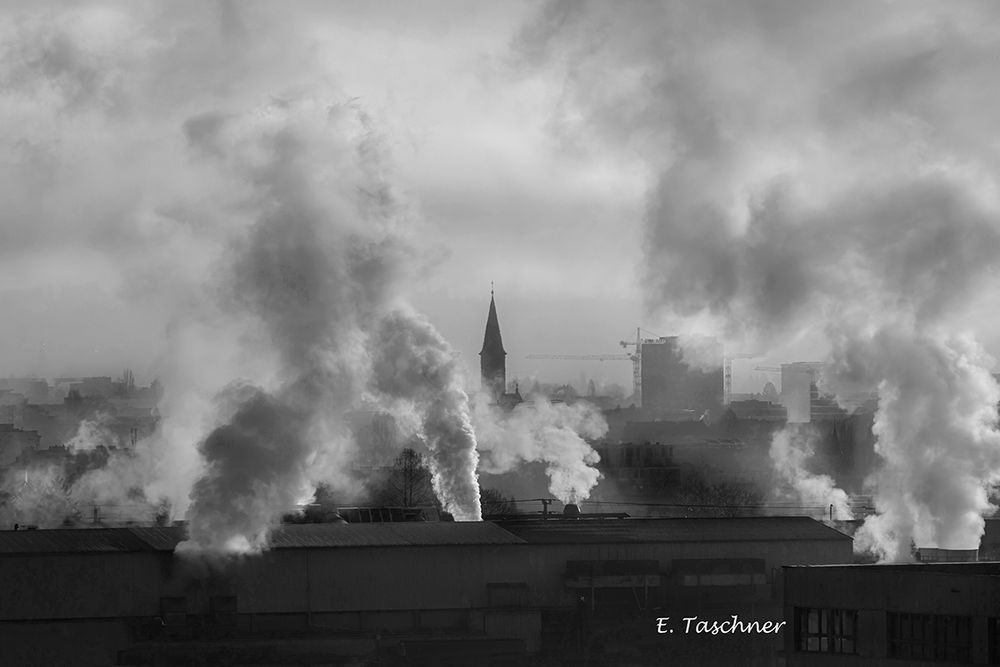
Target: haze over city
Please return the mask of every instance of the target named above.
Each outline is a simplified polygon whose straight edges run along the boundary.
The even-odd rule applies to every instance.
[[[1000,611],[982,603],[940,612],[891,603],[888,579],[864,583],[854,566],[977,561],[1000,557],[999,325],[1000,151],[993,132],[999,112],[1000,6],[979,2],[571,1],[327,3],[97,1],[0,3],[0,554],[100,553],[159,562],[129,584],[151,594],[133,605],[101,607],[111,594],[78,593],[96,606],[78,617],[56,593],[33,609],[0,606],[0,641],[7,621],[109,619],[99,663],[148,664],[162,639],[181,663],[191,641],[309,635],[340,643],[353,631],[376,639],[353,657],[375,664],[425,664],[412,636],[446,631],[475,644],[474,655],[551,664],[609,654],[595,636],[626,637],[626,619],[684,599],[699,608],[713,597],[787,617],[795,632],[750,643],[763,664],[784,664],[778,654],[845,653],[900,659],[988,660],[971,638],[990,636],[991,660],[1000,658]],[[383,563],[392,578],[419,545],[446,561],[477,563],[444,599],[448,576],[405,601],[421,584],[387,584],[368,602],[363,590],[312,597],[309,558],[319,558],[321,582],[369,581],[368,563]],[[880,631],[862,642],[859,600],[824,598],[823,576],[784,569],[835,564],[844,580],[888,592],[876,606]],[[302,600],[257,594],[257,574],[285,570],[297,553],[306,558]],[[1000,571],[985,563],[958,571],[977,590],[1000,590]],[[380,639],[396,622],[385,609],[409,614],[389,660]],[[291,642],[286,664],[309,663],[310,645]],[[19,559],[0,585],[21,585]],[[627,559],[593,557],[644,544]],[[528,562],[549,563],[529,585]],[[443,615],[423,621],[424,603]]]

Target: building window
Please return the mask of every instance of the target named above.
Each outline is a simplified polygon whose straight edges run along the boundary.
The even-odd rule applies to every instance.
[[[969,662],[971,658],[971,617],[963,616],[928,615],[900,613],[887,613],[887,636],[889,657],[893,658],[955,662]]]
[[[795,608],[795,642],[798,651],[809,652],[844,653],[851,654],[856,653],[857,611],[852,610],[801,608]]]

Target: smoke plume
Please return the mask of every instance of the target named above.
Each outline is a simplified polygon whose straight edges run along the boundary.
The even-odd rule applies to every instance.
[[[817,355],[829,350],[829,375],[850,375],[854,386],[879,392],[875,431],[883,464],[873,480],[880,516],[869,524],[875,550],[890,560],[905,559],[910,536],[924,546],[975,545],[982,531],[982,514],[994,511],[985,497],[1000,471],[995,428],[996,388],[972,332],[998,340],[994,322],[978,313],[995,310],[994,278],[1000,253],[998,152],[988,138],[1000,101],[987,64],[999,57],[997,6],[978,4],[852,2],[824,6],[760,1],[745,3],[638,2],[612,8],[595,3],[550,3],[516,41],[517,65],[540,76],[564,76],[564,93],[552,126],[591,150],[622,146],[641,155],[649,174],[643,279],[649,310],[679,325],[693,321],[716,330],[742,349],[776,350],[814,340]],[[786,432],[774,442],[779,467],[801,486],[802,450]]]
[[[769,452],[776,472],[791,488],[799,500],[808,506],[820,506],[825,510],[829,504],[833,507],[833,518],[837,520],[847,520],[853,518],[850,509],[848,496],[843,490],[838,488],[830,475],[810,472],[809,461],[814,452],[816,435],[808,426],[790,424],[774,434]]]
[[[876,476],[876,515],[868,519],[857,537],[885,560],[896,561],[909,558],[911,544],[952,549],[977,549],[984,527],[982,517],[993,512],[987,491],[1000,482],[1000,435],[996,428],[1000,389],[985,368],[993,363],[971,337],[951,335],[945,332],[911,331],[901,326],[838,339],[833,353],[832,383],[840,383],[844,391],[860,388],[878,388],[879,406],[875,418],[876,451],[885,462]]]
[[[390,401],[395,415],[415,415],[415,422],[409,430],[416,431],[428,448],[430,455],[428,461],[434,489],[444,508],[458,520],[481,520],[478,479],[476,472],[479,461],[476,436],[470,418],[469,401],[451,348],[425,319],[400,309],[388,315],[381,323],[378,335],[373,343],[377,351],[373,362],[374,388]]]
[[[429,253],[412,242],[421,223],[397,188],[383,126],[334,83],[335,55],[344,54],[341,13],[311,6],[292,11],[259,5],[183,2],[167,6],[87,4],[66,8],[24,6],[0,18],[3,57],[0,62],[3,174],[0,201],[14,223],[1,251],[11,274],[24,273],[15,295],[36,310],[64,310],[35,298],[67,293],[87,314],[74,320],[115,322],[114,342],[133,341],[136,359],[160,350],[152,365],[164,385],[158,431],[86,478],[122,481],[104,489],[125,503],[137,484],[158,505],[162,497],[189,522],[191,549],[258,550],[280,515],[308,496],[321,479],[345,494],[360,486],[353,470],[356,445],[346,414],[360,406],[380,410],[380,400],[411,409],[430,450],[436,489],[457,517],[479,518],[475,441],[452,352],[429,324],[405,312],[400,288],[427,268]],[[373,386],[375,338],[389,338],[393,327],[407,328],[400,336],[420,349],[393,348],[394,362],[422,368],[401,387]],[[61,357],[93,358],[97,345],[77,344],[75,331],[53,346]],[[74,446],[82,450],[103,434],[90,423],[78,433]],[[93,301],[121,308],[112,314],[87,310]],[[128,350],[112,349],[117,364]]]
[[[485,473],[500,474],[514,470],[521,462],[542,462],[546,464],[550,493],[564,503],[576,503],[587,499],[601,477],[596,465],[601,458],[584,438],[596,439],[604,436],[608,427],[602,415],[588,403],[579,402],[572,405],[551,403],[540,395],[534,395],[507,414],[488,404],[484,397],[476,403],[474,422],[482,456],[481,468]]]
[[[193,488],[188,514],[192,544],[207,550],[260,550],[281,514],[311,495],[318,480],[332,482],[337,489],[350,488],[351,480],[344,470],[355,455],[347,414],[367,400],[415,415],[428,448],[435,491],[444,506],[460,520],[479,520],[476,443],[468,417],[467,401],[450,348],[428,322],[404,312],[395,293],[415,254],[401,230],[406,212],[383,177],[385,157],[365,115],[350,107],[319,109],[307,101],[264,110],[265,121],[215,116],[195,118],[185,126],[195,152],[246,179],[249,197],[238,206],[259,216],[245,239],[235,241],[226,306],[236,316],[262,325],[242,343],[271,356],[265,384],[233,386],[218,398],[232,406],[231,415],[198,446],[207,466]]]

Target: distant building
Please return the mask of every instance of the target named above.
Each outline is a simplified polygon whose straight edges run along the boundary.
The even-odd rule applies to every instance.
[[[846,565],[784,568],[784,616],[788,623],[784,636],[787,667],[814,665],[925,665],[930,663],[1000,665],[1000,562],[965,563],[927,562],[916,564],[880,565]]]
[[[115,391],[114,384],[111,377],[107,376],[101,376],[97,377],[87,377],[82,379],[79,389],[82,396],[86,398],[89,397],[102,397],[106,398],[114,395]]]
[[[795,362],[781,365],[782,388],[779,401],[787,409],[788,423],[819,422],[842,419],[850,412],[842,407],[835,396],[821,392],[818,385],[823,366],[822,362]],[[870,409],[874,403],[875,396],[865,394],[861,395],[841,397],[846,400],[845,404],[860,409]]]
[[[503,346],[493,292],[491,291],[491,298],[482,349],[480,353],[481,361],[481,376],[482,388],[493,399],[494,403],[505,409],[512,409],[523,400],[516,385],[514,392],[507,393],[505,358],[507,354]]]
[[[821,362],[794,362],[781,365],[781,386],[780,401],[787,411],[787,419],[789,423],[806,423],[811,421],[811,407],[812,389],[817,379],[822,366]]]
[[[0,427],[0,468],[9,466],[22,457],[38,450],[39,444],[39,433],[35,431],[28,431],[17,429],[11,423],[2,423]]]
[[[686,361],[678,337],[674,336],[641,342],[641,363],[640,374],[642,406],[646,412],[660,416],[663,412],[693,410],[700,415],[707,412],[716,417],[720,414],[723,401],[724,379],[722,347],[716,341],[709,339],[698,346],[699,358],[696,364]]]
[[[728,409],[736,419],[773,422],[787,422],[787,409],[783,405],[761,400],[749,399],[747,400],[733,401],[729,404]]]
[[[20,394],[31,403],[39,403],[47,401],[49,396],[49,386],[47,381],[43,379],[31,378],[12,378],[0,378],[0,390],[7,390],[13,393]]]

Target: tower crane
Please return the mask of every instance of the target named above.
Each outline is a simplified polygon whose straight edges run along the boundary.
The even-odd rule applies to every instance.
[[[573,355],[563,354],[534,354],[528,355],[528,359],[588,360],[593,361],[630,360],[633,364],[633,395],[636,406],[641,407],[641,346],[643,341],[641,337],[641,329],[637,328],[635,342],[625,341],[620,342],[621,347],[636,346],[635,353],[614,354]]]
[[[633,361],[633,380],[634,396],[636,405],[642,407],[641,374],[641,351],[642,347],[641,328],[637,328],[635,342],[624,341],[620,341],[620,345],[623,349],[633,345],[636,349],[632,355],[626,355]]]

